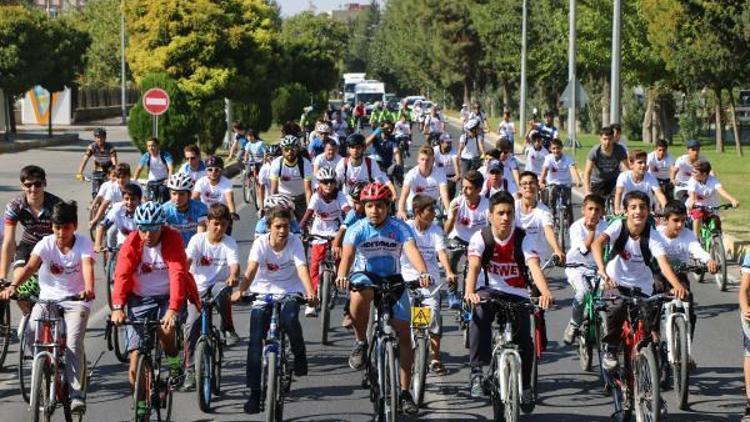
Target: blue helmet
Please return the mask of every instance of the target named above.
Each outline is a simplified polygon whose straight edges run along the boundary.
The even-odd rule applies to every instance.
[[[138,206],[134,213],[134,222],[139,226],[163,226],[166,222],[166,215],[161,205],[157,202],[153,201],[149,201]]]

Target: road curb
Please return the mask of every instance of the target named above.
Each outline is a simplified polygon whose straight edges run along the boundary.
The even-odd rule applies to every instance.
[[[0,143],[0,154],[22,152],[30,149],[43,148],[53,146],[65,145],[77,143],[80,139],[78,133],[66,133],[68,134],[57,135],[50,138],[35,140],[24,141],[6,142]]]

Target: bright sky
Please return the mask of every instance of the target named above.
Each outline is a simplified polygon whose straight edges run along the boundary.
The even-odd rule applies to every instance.
[[[281,7],[281,12],[283,17],[291,16],[303,11],[310,9],[311,5],[315,7],[317,13],[343,8],[343,4],[352,3],[369,4],[370,0],[275,0]]]

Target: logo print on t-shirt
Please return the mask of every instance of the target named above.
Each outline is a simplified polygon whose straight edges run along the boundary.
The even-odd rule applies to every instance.
[[[266,264],[268,271],[277,271],[281,268],[278,265],[270,262],[267,262]]]
[[[200,265],[203,266],[210,266],[212,262],[212,258],[207,256],[201,256],[200,261]]]
[[[653,166],[652,168],[652,172],[654,172],[654,173],[658,172],[658,168],[657,166]]]
[[[54,275],[59,275],[63,273],[64,269],[62,266],[56,263],[52,263],[50,266],[50,272]]]
[[[289,181],[292,179],[288,176],[282,176],[281,179],[283,181]]]
[[[330,215],[329,213],[325,212],[319,212],[318,215],[320,218],[325,219],[329,217]]]
[[[141,273],[144,274],[148,274],[152,272],[153,272],[153,267],[151,263],[142,263],[141,266]]]
[[[630,252],[626,250],[623,250],[619,255],[622,259],[627,261],[631,259],[631,257],[632,257]]]
[[[460,224],[464,225],[465,226],[469,226],[471,222],[471,220],[467,217],[461,217],[459,220]]]
[[[421,186],[417,186],[415,189],[415,191],[418,195],[419,194],[425,191],[425,188]]]

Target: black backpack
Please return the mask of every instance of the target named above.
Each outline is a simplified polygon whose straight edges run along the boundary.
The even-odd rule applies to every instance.
[[[522,276],[527,286],[529,285],[528,270],[522,248],[523,241],[526,234],[525,230],[519,227],[514,227],[514,257],[520,273]],[[486,226],[481,231],[481,235],[484,242],[485,246],[481,259],[481,267],[484,271],[485,277],[485,287],[489,285],[489,278],[486,271],[493,255],[495,243],[495,239],[490,226]]]
[[[366,166],[369,183],[373,183],[372,172],[372,160],[368,157],[363,157],[364,162]],[[347,176],[348,171],[349,157],[345,157],[343,158],[344,162],[344,176],[342,177],[346,178]]]
[[[301,179],[304,180],[304,159],[301,155],[297,160],[297,164],[299,171]],[[282,159],[279,168],[278,174],[278,178],[282,178],[281,177],[282,170],[285,165],[283,158]]]
[[[649,216],[646,227],[639,238],[639,245],[644,262],[651,270],[654,273],[660,272],[649,247],[650,234],[651,230],[655,228],[655,221],[652,216]],[[610,243],[611,246],[608,255],[609,260],[613,259],[623,251],[630,235],[625,218],[620,220],[622,223],[622,228],[617,239]]]

